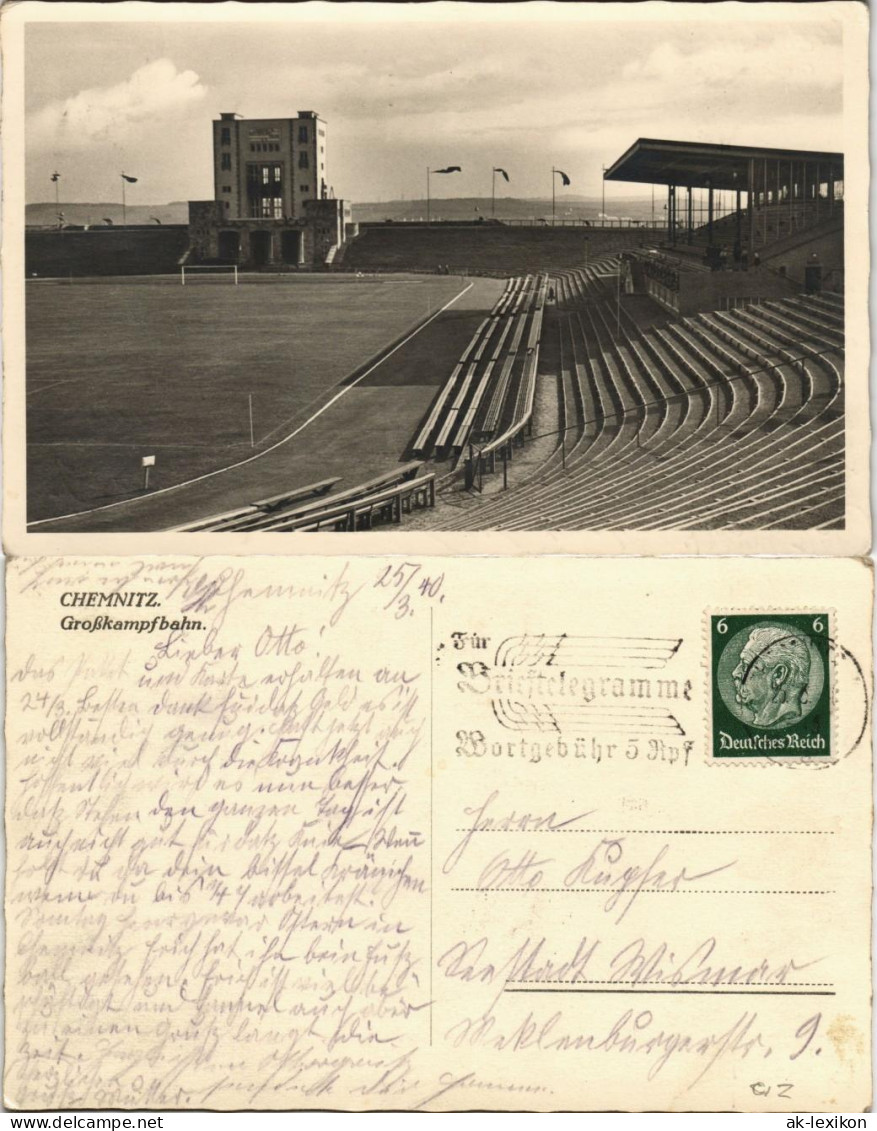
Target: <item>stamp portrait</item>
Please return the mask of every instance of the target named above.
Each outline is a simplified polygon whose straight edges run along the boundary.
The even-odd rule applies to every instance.
[[[740,614],[712,614],[710,620],[711,753],[713,758],[814,757],[831,758],[830,613],[754,613]]]

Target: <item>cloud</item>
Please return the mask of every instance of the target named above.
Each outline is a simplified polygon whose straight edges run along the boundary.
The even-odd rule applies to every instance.
[[[142,65],[126,80],[111,86],[85,89],[66,99],[51,102],[34,114],[28,127],[35,137],[46,143],[67,149],[88,147],[97,142],[116,142],[124,140],[132,127],[141,128],[145,125],[174,116],[205,97],[206,88],[193,70],[178,71],[171,59],[161,58]]]
[[[704,90],[738,93],[749,87],[760,94],[767,88],[788,84],[832,90],[840,88],[843,63],[842,43],[785,31],[778,36],[748,42],[700,44],[694,49],[681,43],[665,41],[656,45],[647,56],[630,60],[621,71],[624,81],[631,83],[649,83],[679,87],[689,92]]]
[[[515,193],[545,192],[552,163],[569,171],[578,190],[600,194],[600,167],[616,159],[638,136],[827,149],[837,148],[843,124],[843,41],[835,21],[813,11],[825,5],[801,5],[793,20],[684,19],[546,24],[536,18],[508,26],[488,20],[439,27],[373,24],[233,24],[115,25],[79,27],[80,38],[71,40],[75,24],[39,25],[29,49],[28,179],[32,199],[43,199],[51,172],[61,168],[71,200],[106,199],[106,169],[148,169],[150,200],[208,197],[212,192],[211,117],[232,109],[248,117],[285,117],[308,105],[329,121],[329,179],[339,194],[355,199],[422,192],[425,165],[463,164],[464,174],[433,186],[435,193],[481,191],[493,164],[510,169]]]

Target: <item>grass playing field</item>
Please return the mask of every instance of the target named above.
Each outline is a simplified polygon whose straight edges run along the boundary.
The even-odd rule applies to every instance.
[[[229,278],[200,279],[184,288],[169,277],[65,283],[30,282],[27,287],[27,370],[28,510],[31,521],[105,505],[142,494],[141,455],[156,455],[149,487],[166,487],[225,466],[277,442],[319,409],[339,384],[467,286],[459,277],[419,276],[368,277],[304,276],[256,277],[235,287]],[[356,455],[379,449],[380,458],[398,459],[409,435],[481,317],[483,300],[456,302],[441,318],[443,333],[405,348],[363,382],[361,413],[345,423],[346,435],[327,434],[329,417],[321,418],[322,431],[306,429],[291,445],[299,480],[323,476],[322,457],[335,443]],[[255,449],[250,446],[249,395],[252,399]]]

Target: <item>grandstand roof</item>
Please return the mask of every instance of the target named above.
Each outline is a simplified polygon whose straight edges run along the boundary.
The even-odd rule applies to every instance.
[[[717,189],[746,188],[749,159],[785,162],[805,162],[835,167],[835,177],[843,177],[843,153],[838,153],[686,142],[645,138],[639,138],[604,174],[605,180],[698,187],[710,184]]]

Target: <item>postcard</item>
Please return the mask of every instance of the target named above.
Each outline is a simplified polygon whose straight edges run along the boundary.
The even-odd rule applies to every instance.
[[[5,1100],[12,1109],[294,1110],[298,1109],[860,1112],[870,1105],[871,568],[856,559],[623,559],[334,555],[327,557],[17,558],[8,565],[6,986]]]
[[[4,543],[8,552],[37,556],[65,554],[635,553],[773,553],[835,556],[868,553],[868,8],[841,0],[812,3],[51,4],[26,1],[3,9],[5,486]]]

